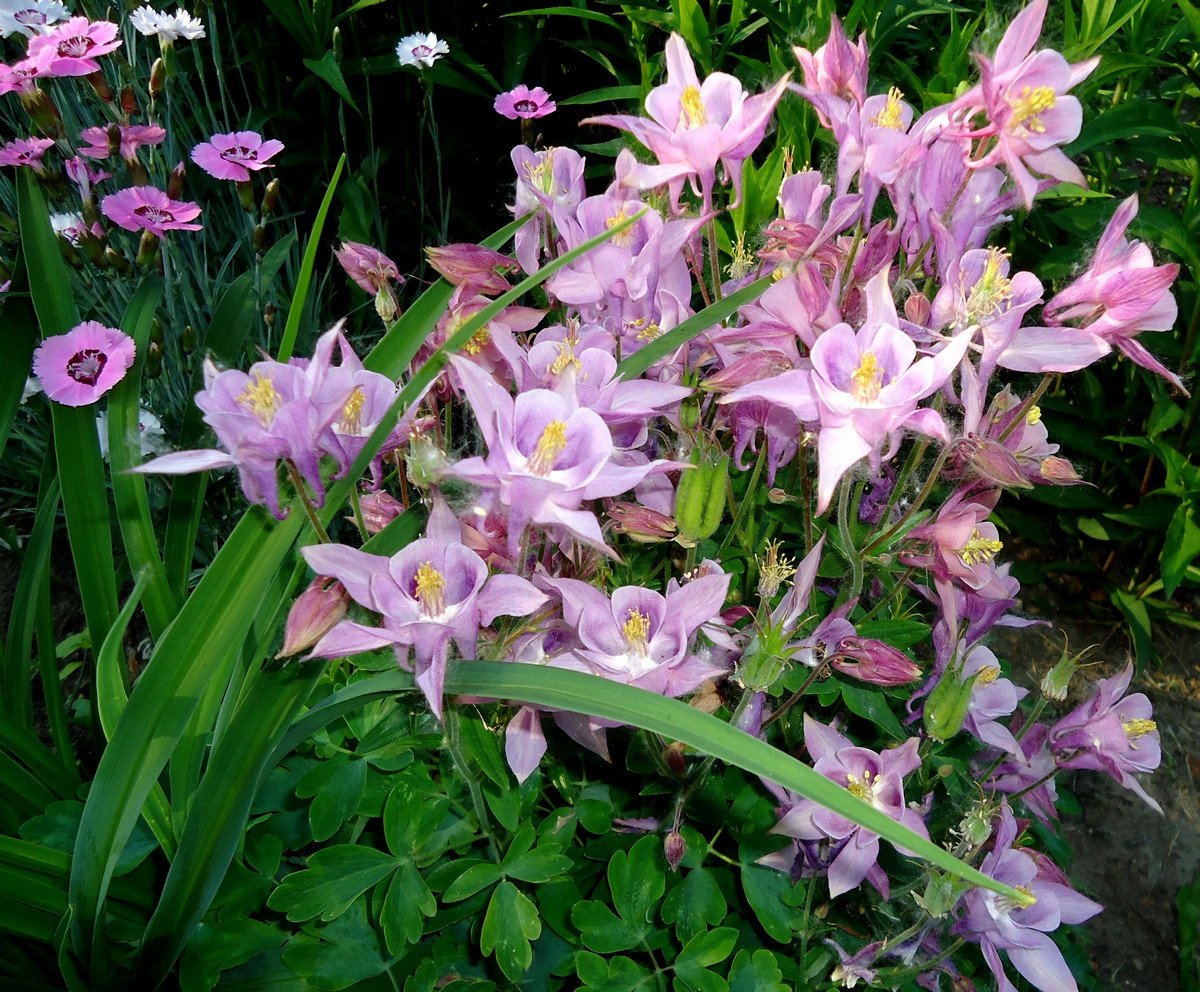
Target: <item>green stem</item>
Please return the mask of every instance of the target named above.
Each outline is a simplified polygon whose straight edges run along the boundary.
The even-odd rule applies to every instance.
[[[296,492],[300,497],[307,517],[319,539],[323,543],[331,543],[329,536],[319,519],[312,504],[305,484],[294,464],[289,460],[285,460],[288,475]]]
[[[364,543],[370,538],[362,512],[359,495],[356,487],[352,487],[350,491],[350,500],[355,521],[358,530],[361,538]]]
[[[463,753],[461,733],[461,715],[456,706],[448,706],[445,711],[445,740],[454,765],[467,787],[480,831],[486,839],[491,860],[497,864],[500,860],[499,849],[492,832],[490,821],[481,788]]]
[[[869,543],[861,552],[864,557],[881,545],[886,543],[901,531],[905,525],[919,510],[931,494],[936,484],[943,466],[948,456],[948,449],[943,449],[936,460],[930,471],[927,481],[917,498],[900,519],[886,532]]]
[[[804,682],[763,724],[764,730],[779,719],[793,706],[800,700],[807,691],[829,668],[823,660],[810,673]]]
[[[854,547],[849,518],[849,495],[852,484],[849,477],[842,479],[838,505],[838,528],[843,552],[851,568],[851,583],[846,601],[854,600],[860,595],[863,583],[863,567],[862,560]]]

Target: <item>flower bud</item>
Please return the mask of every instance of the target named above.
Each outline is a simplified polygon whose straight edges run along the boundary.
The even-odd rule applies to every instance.
[[[172,171],[169,177],[166,190],[168,195],[171,199],[178,199],[182,195],[186,176],[186,167],[184,162],[180,161]]]
[[[256,254],[261,255],[266,251],[266,230],[262,224],[256,224],[252,231],[252,244]]]
[[[121,130],[118,124],[113,123],[108,126],[105,132],[106,134],[108,157],[114,157],[119,153],[121,141]]]
[[[764,349],[745,356],[706,378],[703,385],[708,391],[720,394],[729,393],[745,385],[792,370],[793,366],[787,355],[777,350]]]
[[[119,273],[123,275],[127,275],[131,273],[132,269],[128,261],[125,256],[111,247],[106,247],[104,254],[106,262]]]
[[[152,98],[156,98],[161,95],[164,90],[167,76],[166,64],[161,57],[156,59],[152,66],[149,85],[149,92]]]
[[[843,674],[874,685],[887,686],[905,685],[921,676],[921,670],[908,656],[898,649],[876,639],[851,636],[842,639],[833,655],[829,659],[832,667]]]
[[[1096,645],[1090,646],[1077,654],[1072,655],[1069,649],[1069,644],[1065,643],[1061,657],[1041,680],[1040,689],[1044,697],[1050,702],[1063,703],[1067,696],[1071,679],[1080,666],[1080,662]]]
[[[667,835],[664,844],[664,855],[668,866],[672,872],[676,872],[686,853],[686,843],[682,835],[677,831],[673,831]]]
[[[636,503],[625,501],[616,501],[608,508],[608,516],[614,525],[616,531],[629,537],[637,543],[658,543],[672,540],[676,535],[676,523],[672,517]]]
[[[190,325],[186,325],[180,337],[180,345],[181,349],[185,355],[190,355],[196,350],[197,344],[197,336],[193,327]]]
[[[360,509],[367,532],[372,535],[379,533],[393,520],[403,512],[403,506],[394,497],[381,490],[362,495],[359,501]],[[353,517],[347,518],[353,521]]]
[[[991,439],[969,434],[956,444],[954,456],[958,462],[974,476],[995,487],[1021,490],[1034,488],[1015,457],[1001,444]]]
[[[425,252],[430,265],[449,282],[456,286],[468,285],[483,295],[498,295],[508,291],[510,285],[501,273],[515,268],[516,264],[512,258],[485,246],[467,243],[457,243],[449,245],[426,247]]]
[[[940,741],[948,740],[959,732],[966,716],[976,675],[962,679],[958,671],[947,669],[933,689],[924,704],[923,723],[926,731],[931,738]]]
[[[676,522],[680,535],[690,542],[700,542],[715,533],[724,515],[729,465],[729,457],[721,453],[719,448],[702,443],[694,450],[691,462],[694,467],[683,472],[677,487],[676,506]]]
[[[120,100],[122,112],[128,116],[132,116],[140,114],[140,109],[132,86],[126,84],[120,92]]]
[[[277,309],[272,303],[267,303],[263,309],[263,317],[265,325],[269,328],[273,328],[277,317]]]
[[[923,327],[928,327],[932,316],[932,308],[929,300],[923,293],[917,292],[911,295],[905,300],[904,309],[906,318],[912,322]]]
[[[263,196],[260,207],[261,214],[265,217],[269,216],[277,208],[279,196],[280,184],[278,179],[273,179],[268,183]]]
[[[115,94],[100,71],[96,71],[87,75],[86,78],[98,98],[105,103],[110,103],[114,102]]]
[[[161,345],[151,341],[146,348],[146,358],[144,368],[144,374],[147,378],[154,379],[158,378],[162,371],[163,350]]]
[[[1039,475],[1042,480],[1050,484],[1063,486],[1083,484],[1084,480],[1079,476],[1071,462],[1064,458],[1056,456],[1048,456],[1039,463]]]
[[[149,334],[149,341],[154,343],[162,347],[165,340],[165,336],[160,321],[156,318],[152,318]]]
[[[305,591],[297,598],[290,611],[287,619],[283,645],[275,658],[284,658],[311,648],[347,613],[349,596],[342,584],[326,576],[317,576]]]

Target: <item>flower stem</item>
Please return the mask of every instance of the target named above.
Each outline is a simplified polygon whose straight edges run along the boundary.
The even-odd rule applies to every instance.
[[[285,460],[288,475],[296,492],[300,497],[306,514],[314,531],[322,543],[331,543],[329,536],[316,514],[304,482],[294,464],[289,460]]]
[[[904,526],[918,511],[931,494],[936,484],[943,466],[948,456],[948,450],[943,448],[930,471],[927,481],[916,499],[897,522],[883,534],[871,541],[861,552],[864,556],[900,533]]]
[[[860,595],[863,583],[863,566],[861,557],[854,547],[849,518],[849,496],[852,483],[848,478],[843,478],[841,485],[838,506],[838,528],[843,552],[851,568],[851,583],[846,601],[854,600]]]
[[[763,724],[764,730],[783,716],[790,708],[796,704],[812,685],[816,681],[823,676],[828,669],[826,662],[822,661],[813,669],[804,682]]]
[[[359,531],[361,539],[364,543],[369,539],[369,535],[362,512],[359,495],[356,487],[352,487],[350,491],[350,500],[356,525]]]
[[[448,706],[445,711],[445,740],[454,765],[467,787],[480,831],[486,839],[491,860],[496,863],[500,862],[499,850],[492,832],[490,821],[481,788],[468,763],[462,749],[461,724],[461,716],[456,706]]]

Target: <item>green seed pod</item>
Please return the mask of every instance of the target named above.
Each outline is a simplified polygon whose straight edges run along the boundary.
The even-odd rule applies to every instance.
[[[197,336],[194,328],[190,325],[186,325],[180,337],[180,346],[185,355],[190,355],[195,351],[197,346]]]
[[[976,675],[963,680],[959,672],[949,669],[943,675],[925,702],[923,720],[925,730],[933,740],[943,741],[955,736],[961,728],[966,715]]]
[[[719,449],[702,444],[695,449],[691,460],[694,467],[683,472],[677,488],[676,503],[676,518],[679,535],[693,543],[710,537],[716,531],[724,515],[729,463],[729,457],[720,453]]]

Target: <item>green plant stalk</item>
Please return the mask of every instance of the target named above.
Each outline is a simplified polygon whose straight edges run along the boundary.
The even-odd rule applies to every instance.
[[[837,523],[843,551],[851,570],[851,581],[845,601],[852,601],[860,595],[863,582],[863,565],[861,556],[854,547],[849,518],[849,494],[853,484],[848,476],[842,479],[839,496],[837,516]]]

